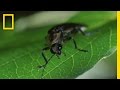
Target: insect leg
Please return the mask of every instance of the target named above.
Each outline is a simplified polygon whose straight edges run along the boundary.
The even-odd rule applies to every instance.
[[[79,30],[84,36],[85,34],[80,28]]]
[[[45,61],[45,64],[41,66],[38,67],[41,68],[43,67],[44,69],[48,63],[55,54],[53,54],[47,61],[47,59],[44,54],[44,52],[43,54],[44,50],[48,50],[50,48],[48,47],[47,47],[43,49],[42,54],[43,57]]]
[[[45,68],[46,66],[55,54],[53,54],[48,60],[44,66]]]
[[[58,57],[59,60],[61,58],[57,55],[55,55]]]
[[[48,62],[47,58],[45,56],[44,51],[49,49],[49,47],[46,47],[42,49],[42,54],[41,52],[43,59],[44,57],[45,63],[45,64],[41,66],[38,67],[41,68],[45,66]]]
[[[44,69],[43,68],[42,73],[41,80],[43,78],[43,74],[45,70],[46,66],[51,59],[55,54],[54,54],[47,60],[49,61],[45,62],[47,63],[42,66]]]
[[[74,42],[75,49],[80,50],[78,51],[89,52],[86,50],[80,49],[78,48],[75,40],[73,38],[73,44]]]

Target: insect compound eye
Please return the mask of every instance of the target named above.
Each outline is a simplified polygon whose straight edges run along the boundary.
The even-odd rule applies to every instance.
[[[60,50],[62,49],[62,45],[60,43],[58,46],[59,51]]]
[[[62,48],[61,46],[58,47],[60,51]]]

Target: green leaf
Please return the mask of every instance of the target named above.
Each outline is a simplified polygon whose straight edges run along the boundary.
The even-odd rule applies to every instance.
[[[45,47],[44,42],[45,44],[45,36],[47,35],[47,31],[53,26],[49,26],[43,27],[30,29],[21,33],[18,33],[1,31],[0,30],[2,39],[0,38],[1,42],[0,43],[0,78],[45,78],[49,79],[54,78],[52,79],[59,78],[75,78],[80,75],[92,68],[97,62],[104,58],[109,56],[116,51],[116,32],[117,28],[116,13],[114,12],[80,12],[80,13],[73,17],[68,21],[66,22],[75,22],[87,24],[89,27],[87,31],[86,32],[87,36],[83,36],[80,34],[78,34],[74,37],[77,43],[78,47],[89,51],[87,52],[80,52],[74,48],[74,44],[71,40],[67,42],[63,45],[63,47],[62,51],[66,53],[65,57],[64,54],[61,55],[59,60],[55,55],[50,61],[45,69],[45,72],[42,71],[44,70],[37,67],[45,63],[43,58],[41,55],[41,49]],[[48,58],[52,55],[49,50],[45,52],[45,53]],[[41,77],[42,75],[43,73],[43,77]]]

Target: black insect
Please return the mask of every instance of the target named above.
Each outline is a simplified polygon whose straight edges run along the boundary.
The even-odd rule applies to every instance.
[[[64,42],[72,39],[74,44],[75,48],[76,49],[80,51],[87,52],[87,50],[85,50],[78,48],[76,42],[73,37],[75,35],[77,35],[75,34],[79,32],[82,33],[84,36],[85,34],[83,30],[88,26],[82,24],[72,23],[63,23],[65,24],[61,24],[56,26],[52,28],[48,31],[48,34],[46,38],[48,39],[47,42],[48,40],[47,45],[47,47],[43,48],[42,51],[42,55],[45,61],[45,64],[41,66],[39,66],[40,68],[44,67],[45,68],[48,63],[55,54],[59,59],[59,55],[61,55],[62,51],[62,46]],[[50,50],[50,51],[53,55],[48,59],[46,58],[44,52],[46,50]]]

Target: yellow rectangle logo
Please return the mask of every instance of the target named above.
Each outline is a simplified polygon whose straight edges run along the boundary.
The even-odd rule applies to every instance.
[[[14,14],[3,14],[3,30],[14,30]],[[12,17],[12,26],[10,27],[6,27],[5,24],[5,17],[9,17],[7,16]]]

